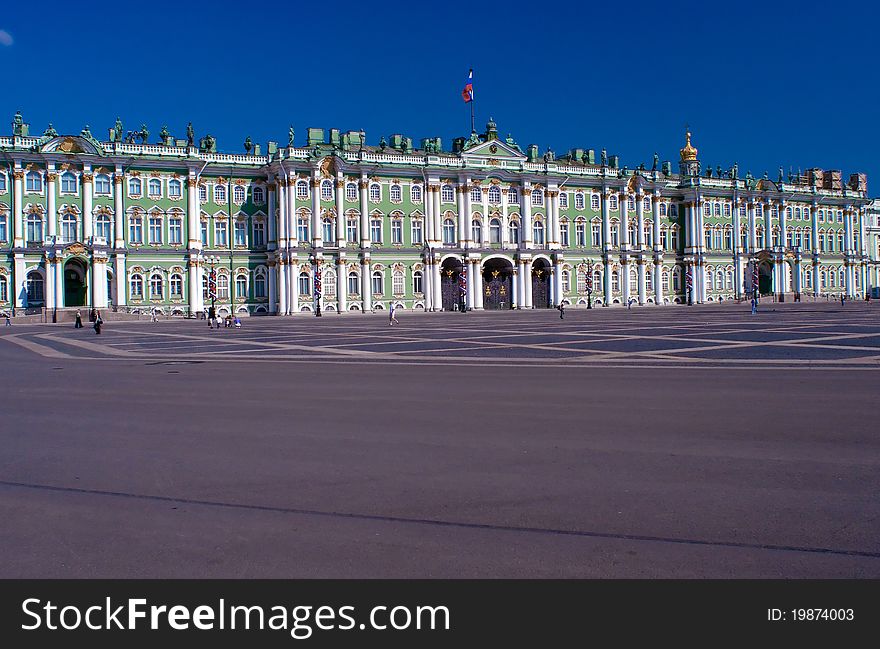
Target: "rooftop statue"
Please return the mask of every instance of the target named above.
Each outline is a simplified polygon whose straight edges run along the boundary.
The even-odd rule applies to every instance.
[[[381,136],[379,144],[380,149],[383,151],[387,147],[387,143],[384,137],[385,136]]]
[[[164,144],[168,139],[170,135],[165,124],[161,127],[160,134],[160,138]]]
[[[716,171],[717,177],[718,179],[722,178],[722,170],[720,165],[717,165]]]
[[[244,148],[247,154],[249,154],[253,147],[253,144],[251,139],[250,136],[247,136],[244,142]]]
[[[711,178],[712,176],[712,169],[710,165],[707,165],[707,169],[706,176],[707,178]]]
[[[778,179],[778,183],[781,184],[783,183],[783,168],[781,165],[779,168]]]
[[[123,135],[123,124],[120,118],[118,116],[113,129],[114,133],[113,142],[121,142]]]
[[[288,137],[288,146],[289,148],[293,148],[294,144],[294,129],[292,125],[289,126]]]
[[[208,153],[216,153],[216,140],[212,135],[208,134],[205,139],[206,146]]]
[[[16,127],[20,127],[23,123],[23,118],[20,110],[14,114],[13,122],[13,126]]]
[[[194,146],[194,130],[191,122],[189,122],[186,129],[187,138],[188,146]]]
[[[149,136],[149,132],[147,128],[146,124],[142,124],[140,131],[138,132],[138,136],[140,139],[142,144],[146,144]]]
[[[734,161],[731,174],[733,179],[737,179],[738,177],[738,163]]]
[[[608,162],[608,158],[606,149],[604,147],[601,151],[601,165],[603,166],[607,166]]]
[[[653,155],[653,160],[652,171],[656,171],[658,166],[659,161],[659,157],[656,151]]]
[[[768,171],[767,173],[766,169],[763,175],[763,179],[765,180],[768,180],[769,178]]]
[[[58,136],[57,132],[53,127],[52,123],[49,123],[47,128],[44,132],[43,136],[49,138],[53,138]]]
[[[89,129],[89,125],[86,125],[81,132],[81,136],[87,139],[93,139],[93,137]]]

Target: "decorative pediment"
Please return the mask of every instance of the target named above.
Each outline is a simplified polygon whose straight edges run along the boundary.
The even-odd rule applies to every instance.
[[[472,146],[464,151],[460,154],[463,158],[476,157],[482,157],[491,158],[497,160],[509,160],[513,159],[522,161],[526,160],[526,156],[520,151],[514,147],[496,139]]]
[[[80,153],[103,155],[103,151],[99,150],[97,146],[88,140],[84,138],[76,136],[60,136],[50,140],[42,146],[41,152],[57,152],[74,154]]]
[[[74,255],[85,254],[86,250],[85,246],[81,243],[73,243],[65,248],[65,252],[69,254]]]

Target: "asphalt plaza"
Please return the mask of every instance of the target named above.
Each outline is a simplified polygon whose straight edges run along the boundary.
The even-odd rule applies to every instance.
[[[762,304],[756,316],[746,304],[605,309],[521,312],[416,314],[398,310],[399,325],[389,327],[387,313],[244,319],[243,329],[210,330],[203,320],[107,322],[102,333],[50,325],[5,327],[0,345],[5,376],[0,494],[2,577],[872,577],[880,576],[880,471],[875,409],[880,363],[880,310],[875,303]]]

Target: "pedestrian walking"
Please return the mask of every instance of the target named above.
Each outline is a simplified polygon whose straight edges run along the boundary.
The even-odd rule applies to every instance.
[[[393,302],[389,302],[389,326],[393,326],[395,324],[400,324],[395,315],[395,306]]]
[[[844,306],[845,298],[845,294],[841,294],[840,300],[841,306]]]
[[[213,329],[215,324],[216,315],[215,308],[211,306],[208,311],[208,316],[209,328]]]
[[[628,310],[631,310],[631,307],[634,301],[634,298],[630,297],[628,300],[627,305]]]
[[[95,311],[95,315],[94,328],[97,336],[101,334],[101,329],[103,322],[102,318],[99,311]]]
[[[81,312],[78,308],[75,314],[75,328],[83,328],[83,326]]]
[[[558,304],[558,309],[560,313],[560,319],[564,319],[564,309],[565,305],[564,302],[560,302],[559,306]]]
[[[751,314],[757,314],[757,300],[754,296],[751,301]]]
[[[4,313],[5,317],[5,326],[11,326],[11,321],[9,312],[8,311]]]
[[[155,307],[154,306],[151,310],[151,322],[158,322],[157,312]]]

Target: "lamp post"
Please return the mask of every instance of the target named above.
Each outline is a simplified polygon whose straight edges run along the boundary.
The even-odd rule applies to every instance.
[[[310,259],[314,267],[314,289],[315,311],[315,317],[322,317],[321,308],[321,297],[322,293],[321,276],[320,262],[316,255],[311,255]]]
[[[215,306],[217,294],[217,287],[215,266],[221,259],[215,255],[208,255],[205,259],[210,265],[210,269],[208,281],[208,295],[211,301],[211,306],[209,315],[209,319],[216,317],[216,311]]]
[[[588,300],[587,309],[592,309],[592,299],[593,281],[593,277],[592,262],[590,258],[586,260],[587,269],[586,284],[586,288],[588,295]]]

